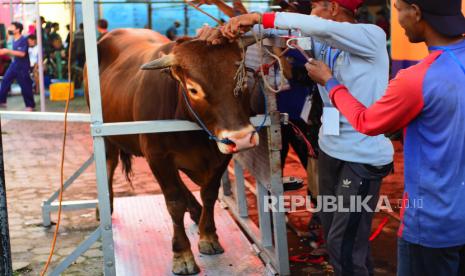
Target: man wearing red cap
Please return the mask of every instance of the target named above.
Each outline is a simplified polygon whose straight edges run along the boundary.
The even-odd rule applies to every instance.
[[[393,149],[391,142],[383,135],[369,136],[360,133],[353,128],[345,117],[340,115],[329,99],[328,92],[323,85],[318,86],[324,105],[322,124],[319,135],[320,152],[318,157],[319,169],[319,195],[324,203],[329,198],[337,198],[338,206],[343,206],[345,210],[323,210],[317,214],[322,221],[330,262],[334,267],[336,275],[369,275],[373,274],[369,250],[369,238],[373,213],[364,209],[347,212],[353,198],[367,203],[371,209],[375,209],[378,200],[381,181],[392,169]],[[316,59],[320,60],[329,66],[337,79],[351,89],[357,99],[365,104],[370,105],[380,98],[388,83],[389,67],[385,31],[373,24],[357,24],[354,15],[357,8],[362,4],[363,0],[321,0],[312,2],[312,10],[311,15],[287,13],[248,14],[233,18],[222,28],[222,35],[230,39],[235,39],[238,35],[247,31],[254,25],[262,22],[264,28],[300,30],[304,36],[310,36],[313,41],[313,54]],[[219,42],[218,38],[209,40],[214,44]]]

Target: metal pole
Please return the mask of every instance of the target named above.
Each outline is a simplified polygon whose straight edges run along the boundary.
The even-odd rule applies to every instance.
[[[147,26],[148,24],[147,28],[149,29],[152,29],[152,5],[149,1],[147,4],[148,12],[148,23]]]
[[[12,275],[12,264],[10,243],[8,219],[7,204],[5,181],[3,153],[2,139],[1,134],[1,121],[0,123],[0,185],[0,239],[1,243],[0,248],[0,275],[5,275],[9,276]]]
[[[94,137],[94,154],[95,160],[98,195],[98,203],[100,214],[100,225],[102,241],[102,248],[104,260],[104,275],[116,275],[113,235],[110,206],[107,174],[106,165],[104,137]],[[99,67],[98,63],[97,46],[94,6],[94,0],[82,1],[84,30],[86,61],[90,99],[91,121],[92,127],[97,127],[103,124],[102,106],[100,90]]]
[[[13,15],[14,17],[13,8],[13,2],[14,1],[10,0],[10,22],[14,21]]]
[[[189,23],[188,12],[188,5],[186,4],[184,4],[184,35],[188,36],[188,27]]]
[[[45,112],[46,110],[45,94],[44,81],[43,58],[43,52],[42,29],[42,23],[40,17],[40,13],[39,0],[36,0],[35,4],[36,6],[36,33],[39,51],[38,52],[38,63],[39,79],[39,83],[38,85],[40,93],[40,108],[41,112]]]

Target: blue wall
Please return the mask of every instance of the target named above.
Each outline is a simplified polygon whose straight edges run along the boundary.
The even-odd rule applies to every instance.
[[[124,0],[120,0],[122,4],[100,4],[103,16],[109,23],[109,29],[124,28],[144,28],[148,26],[148,5],[143,3],[124,3]],[[166,30],[173,25],[176,20],[181,22],[181,26],[178,30],[178,35],[183,35],[185,24],[184,4],[178,3],[152,3],[152,29],[165,35]],[[188,35],[193,36],[196,30],[206,23],[213,27],[218,24],[212,19],[189,6],[187,11],[188,15]],[[216,6],[203,5],[202,9],[217,18],[229,19],[228,17],[218,10]],[[268,6],[266,3],[252,3],[246,5],[249,11],[265,11]],[[82,12],[81,5],[76,5],[76,20],[77,24],[82,23]],[[97,18],[97,7],[96,10],[95,8]]]

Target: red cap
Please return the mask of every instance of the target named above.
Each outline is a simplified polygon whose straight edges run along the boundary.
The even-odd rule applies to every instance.
[[[351,11],[355,12],[357,8],[359,8],[362,4],[365,1],[363,0],[331,0],[334,2],[338,3],[343,7],[350,10]]]

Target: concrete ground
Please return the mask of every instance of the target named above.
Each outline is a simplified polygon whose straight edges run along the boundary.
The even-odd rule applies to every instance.
[[[44,228],[41,224],[41,204],[60,184],[60,175],[59,166],[63,129],[62,123],[19,121],[2,121],[2,130],[11,242],[14,266],[18,275],[38,275],[48,256],[54,227]],[[85,210],[81,211],[64,212],[52,268],[76,247],[75,246],[93,231],[98,226],[94,210]],[[92,154],[92,141],[87,124],[71,123],[69,128],[65,162],[65,177],[70,175]],[[396,230],[399,222],[389,217],[389,222],[378,237],[372,244],[372,249],[375,260],[377,275],[395,275]],[[159,194],[160,190],[144,160],[135,159],[134,169],[133,190],[126,182],[119,167],[115,172],[115,196],[126,196],[142,194]],[[65,275],[102,275],[102,255],[99,241],[66,271]],[[96,199],[95,169],[92,165],[87,171],[82,174],[64,195],[64,200],[79,199]],[[401,199],[403,169],[401,148],[396,146],[396,173],[388,177],[383,184],[382,193],[390,196],[396,206],[396,199]],[[299,238],[293,231],[289,231],[290,256],[308,250],[308,242],[303,238]],[[327,275],[321,267],[297,264],[291,264],[293,275]],[[285,175],[305,176],[305,172],[299,165],[295,156],[291,154],[285,169]],[[71,102],[70,112],[88,112],[83,98],[77,98]],[[24,105],[20,96],[8,97],[9,110],[22,110]],[[309,215],[291,215],[290,220],[298,227],[303,228]],[[64,102],[47,102],[48,111],[63,111]],[[377,214],[374,227],[387,215]],[[304,188],[296,193],[306,193]],[[192,190],[197,190],[195,186],[189,185]]]

